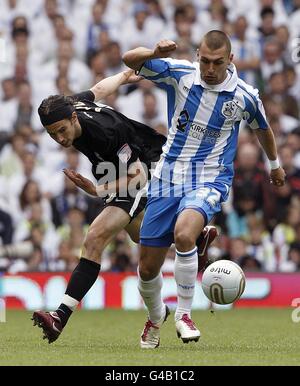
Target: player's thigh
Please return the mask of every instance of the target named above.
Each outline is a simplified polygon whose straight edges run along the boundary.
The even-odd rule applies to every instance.
[[[130,216],[122,209],[117,207],[110,206],[103,208],[103,210],[96,218],[90,226],[87,236],[87,240],[95,240],[104,245],[102,247],[107,245],[113,238],[117,234],[130,222]]]
[[[144,215],[144,211],[142,212],[140,212],[125,228],[130,237],[135,243],[139,243],[140,235],[140,230]]]
[[[194,215],[194,219],[196,222],[195,231],[197,227],[201,231],[201,227],[202,217],[204,220],[203,227],[210,222],[217,213],[221,211],[221,204],[227,196],[226,189],[224,186],[224,193],[222,189],[218,189],[213,186],[205,186],[195,190],[187,194],[181,201],[177,213],[179,219],[181,214],[187,211],[188,209],[197,212],[201,216]],[[185,220],[188,216],[185,215],[183,218]]]
[[[195,242],[199,235],[202,231],[206,223],[206,219],[202,213],[192,208],[184,208],[180,213],[177,219],[174,232],[175,242],[179,237],[184,239],[189,238]]]

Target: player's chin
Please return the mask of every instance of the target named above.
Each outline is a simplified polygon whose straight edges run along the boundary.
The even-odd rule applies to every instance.
[[[69,141],[63,144],[61,145],[65,148],[68,148],[72,146],[72,142]]]
[[[218,78],[216,77],[204,77],[204,80],[207,84],[214,85],[218,84]]]

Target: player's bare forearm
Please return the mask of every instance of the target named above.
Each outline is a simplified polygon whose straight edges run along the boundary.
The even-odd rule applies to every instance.
[[[170,40],[162,40],[156,44],[156,48],[152,49],[141,47],[136,48],[127,52],[123,56],[123,60],[126,65],[131,68],[137,71],[141,68],[145,61],[153,59],[168,57],[177,47],[176,43]]]
[[[105,197],[113,193],[119,193],[124,192],[124,194],[130,193],[130,185],[133,180],[134,177],[132,177],[128,175],[120,178],[117,180],[101,185],[97,185],[95,188],[97,193],[96,194],[100,197]],[[135,189],[138,185],[138,190],[144,186],[144,182],[142,186],[140,185],[142,184],[135,184]]]
[[[277,149],[275,140],[273,132],[271,128],[270,127],[267,129],[259,129],[255,130],[255,133],[261,146],[266,154],[269,160],[276,160],[277,158]]]
[[[141,78],[135,75],[133,70],[126,70],[114,75],[106,78],[102,80],[95,85],[91,89],[95,96],[95,102],[103,99],[118,90],[119,87],[124,84],[138,82]]]
[[[124,54],[122,59],[126,65],[134,70],[139,70],[142,66],[145,61],[152,59],[157,58],[157,56],[155,56],[154,50],[149,49],[144,47],[139,47],[137,48],[129,51]]]
[[[125,195],[128,191],[130,193],[131,191],[136,192],[137,189],[144,187],[147,181],[147,177],[142,165],[139,160],[130,165],[127,175],[121,177],[117,180],[100,185],[96,186],[97,196],[104,197],[113,193],[119,193],[119,195],[122,191]]]
[[[276,144],[273,132],[270,126],[267,130],[257,129],[255,133],[259,141],[269,160],[273,161],[277,160],[277,150]],[[282,167],[280,166],[278,160],[278,164],[274,167],[276,168],[271,168],[270,175],[270,182],[276,186],[280,187],[285,184],[285,180],[286,174]]]

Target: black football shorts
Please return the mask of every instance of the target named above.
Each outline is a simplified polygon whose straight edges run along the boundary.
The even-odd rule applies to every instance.
[[[105,201],[105,203],[104,207],[112,206],[121,208],[122,209],[127,213],[128,213],[131,219],[131,221],[141,213],[145,208],[147,201],[147,189],[144,188],[139,191],[135,197],[120,197],[116,194],[113,194],[108,197]]]

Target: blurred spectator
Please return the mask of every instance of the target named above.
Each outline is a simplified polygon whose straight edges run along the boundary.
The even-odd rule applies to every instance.
[[[299,170],[300,168],[300,126],[289,133],[286,138],[286,145],[290,147],[294,152],[294,164]]]
[[[100,46],[99,35],[103,32],[109,32],[109,25],[103,21],[103,17],[104,19],[105,6],[103,3],[95,2],[92,9],[92,19],[88,26],[88,30],[87,53],[87,57],[88,59],[96,52],[103,47]]]
[[[281,48],[278,42],[279,41],[272,39],[274,40],[269,40],[264,44],[263,51],[263,58],[261,64],[261,69],[262,75],[264,82],[267,82],[270,78],[273,73],[279,73],[283,71],[284,65],[281,55]]]
[[[259,151],[256,145],[248,144],[244,144],[238,148],[235,177],[232,188],[233,196],[233,205],[234,211],[228,215],[227,225],[230,237],[236,237],[245,236],[248,231],[246,215],[252,213],[259,212],[263,214],[268,222],[272,217],[273,209],[269,179],[268,175],[259,162]]]
[[[259,45],[257,41],[247,35],[248,25],[246,17],[241,16],[237,18],[234,24],[234,34],[231,39],[232,45],[232,51],[234,55],[234,62],[236,66],[239,73],[239,77],[249,84],[253,85],[257,85],[257,79],[258,71],[260,67],[260,62]]]
[[[73,249],[70,241],[66,240],[63,240],[60,244],[58,249],[57,262],[57,268],[62,271],[67,271],[71,272],[75,269],[78,264],[79,258],[75,251]]]
[[[277,264],[276,269],[280,270],[282,265],[287,261],[288,255],[289,247],[295,240],[296,235],[295,230],[296,226],[300,223],[300,206],[299,202],[293,202],[288,208],[284,220],[276,226],[273,232],[273,241],[275,245],[275,255],[277,260]]]
[[[51,61],[46,63],[43,67],[44,76],[52,80],[53,84],[55,84],[55,80],[59,76],[63,76],[67,77],[70,87],[75,92],[79,92],[89,88],[91,84],[92,80],[90,72],[86,64],[80,60],[75,57],[74,52],[73,44],[72,40],[65,40],[59,40],[58,43],[57,57]]]
[[[247,269],[252,270],[257,270],[261,268],[261,264],[251,255],[247,252],[247,243],[242,239],[238,238],[234,238],[230,240],[229,254],[230,260],[231,260],[239,265],[244,269],[247,270]]]
[[[283,110],[284,114],[293,117],[298,120],[299,116],[299,110],[298,106],[297,101],[292,95],[287,95],[287,87],[283,71],[278,73],[274,73],[270,76],[269,83],[269,92],[272,97],[276,100],[281,103]]]
[[[247,250],[250,255],[254,257],[256,267],[261,269],[265,271],[272,272],[276,270],[276,263],[274,247],[272,241],[271,234],[269,233],[261,220],[257,219],[257,216],[249,216],[248,219],[249,235],[247,238],[248,245]]]
[[[107,69],[107,60],[104,51],[100,50],[99,50],[92,55],[89,61],[89,65],[91,69],[94,80],[97,76],[97,81],[98,83],[101,79],[105,78]],[[92,82],[95,83],[97,82]]]
[[[267,6],[263,8],[262,9],[260,13],[261,21],[260,27],[258,28],[261,36],[262,42],[263,45],[265,40],[265,39],[271,37],[275,36],[274,16],[274,11],[272,7]]]
[[[136,263],[135,259],[133,255],[133,250],[130,245],[127,233],[125,231],[121,231],[116,237],[110,247],[110,251],[109,255],[111,260],[111,265],[110,270],[114,272],[121,272],[132,271],[136,269]]]
[[[119,43],[115,41],[110,41],[112,42],[108,42],[104,49],[105,57],[106,55],[107,60],[108,68],[107,66],[106,76],[110,76],[122,71],[125,67],[123,62],[122,60],[122,56],[121,49]]]
[[[64,179],[64,188],[61,194],[51,199],[52,217],[53,222],[56,227],[62,226],[67,218],[67,215],[70,209],[75,207],[78,208],[85,213],[85,222],[90,224],[100,211],[103,206],[103,202],[100,198],[98,199],[91,199],[85,194],[76,187],[75,184],[66,177]],[[93,203],[95,200],[98,204],[98,210]]]
[[[85,221],[85,215],[82,209],[75,207],[70,207],[66,214],[64,223],[58,228],[58,234],[61,240],[69,240],[71,246],[73,251],[76,251],[77,256],[81,255],[80,254],[80,248],[81,248],[87,231],[88,225]]]
[[[10,138],[10,143],[7,143],[0,153],[0,174],[8,178],[13,176],[13,174],[17,174],[22,173],[23,167],[23,157],[25,153],[25,147],[26,143],[24,137],[20,135],[16,134]]]
[[[0,209],[0,245],[4,245],[9,244],[12,242],[13,230],[12,220],[10,215],[6,212]]]
[[[118,101],[119,105],[120,111],[130,118],[135,120],[139,120],[143,123],[143,117],[144,107],[142,103],[145,94],[150,93],[154,95],[157,102],[157,106],[159,110],[159,114],[165,124],[167,124],[167,109],[166,96],[164,92],[156,87],[154,87],[153,83],[147,80],[141,80],[138,84],[137,89],[136,89],[128,95],[120,97]]]
[[[270,121],[273,119],[278,120],[280,128],[279,132],[275,133],[283,137],[287,133],[288,133],[298,127],[299,121],[295,118],[285,113],[284,109],[284,105],[281,97],[277,98],[272,92],[264,96],[263,100],[267,115]],[[280,139],[276,135],[276,140],[279,145],[280,143]],[[273,130],[273,125],[272,128]]]
[[[18,100],[17,113],[16,120],[14,124],[16,128],[17,128],[22,125],[26,124],[27,125],[31,125],[31,122],[33,110],[34,107],[32,101],[32,91],[30,85],[27,81],[24,81],[19,84],[18,95]]]
[[[120,40],[123,52],[138,46],[149,46],[151,47],[155,45],[162,33],[164,26],[163,22],[157,18],[149,15],[148,7],[145,3],[139,2],[133,3],[133,12],[132,16],[127,19],[123,24],[121,30],[120,36]]]

